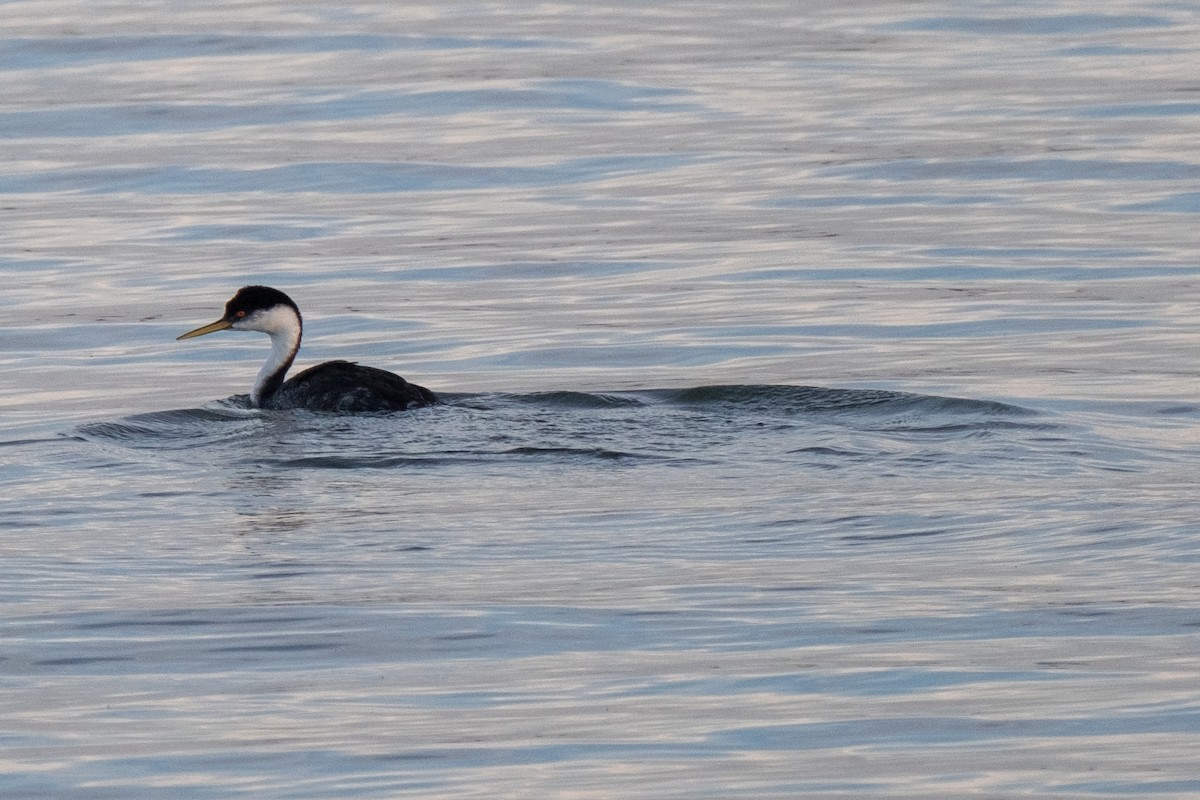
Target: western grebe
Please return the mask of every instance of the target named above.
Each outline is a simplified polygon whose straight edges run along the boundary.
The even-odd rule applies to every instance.
[[[302,319],[297,305],[283,292],[266,286],[245,286],[226,303],[224,315],[218,320],[180,335],[178,341],[223,330],[256,331],[269,334],[273,349],[256,378],[250,397],[254,406],[269,409],[303,409],[339,412],[373,412],[402,410],[438,403],[436,396],[427,389],[410,383],[394,373],[341,360],[326,362],[305,370],[285,382],[285,376],[298,351],[302,336]]]

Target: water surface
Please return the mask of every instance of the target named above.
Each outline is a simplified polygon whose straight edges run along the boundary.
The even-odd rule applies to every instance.
[[[1197,16],[1181,4],[988,3],[447,5],[222,3],[104,8],[57,0],[0,5],[0,214],[0,409],[1,792],[5,798],[786,797],[1179,797],[1200,792],[1194,765],[1199,738],[1195,395]],[[243,403],[267,342],[247,333],[176,343],[246,282],[279,286],[306,312],[300,366],[341,357],[395,370],[445,396],[443,405],[392,416],[257,412]]]

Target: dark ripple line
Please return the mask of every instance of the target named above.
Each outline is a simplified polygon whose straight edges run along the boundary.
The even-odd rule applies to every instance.
[[[61,442],[65,438],[75,438],[73,437],[48,437],[44,438],[20,439],[0,441],[0,447],[15,447],[35,445]]]
[[[284,643],[272,645],[266,644],[229,646],[213,648],[211,652],[226,653],[280,653],[313,651],[337,649],[339,645],[335,643]]]
[[[91,657],[70,657],[36,660],[31,663],[36,666],[55,667],[85,666],[93,664],[136,661],[133,656],[93,656]]]
[[[679,461],[670,457],[610,450],[603,448],[582,448],[521,446],[502,451],[441,455],[371,457],[330,455],[301,457],[288,459],[263,459],[257,458],[241,459],[237,463],[250,464],[269,464],[275,466],[293,468],[344,469],[371,469],[424,468],[448,465],[488,464],[497,462],[507,456],[559,457],[575,457],[609,461],[628,460],[651,461]]]
[[[938,529],[882,534],[851,534],[840,537],[842,541],[858,544],[916,538],[944,535],[951,532],[947,529]]]

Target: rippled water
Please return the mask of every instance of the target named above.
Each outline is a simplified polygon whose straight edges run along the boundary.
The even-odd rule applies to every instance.
[[[0,633],[0,793],[4,798],[787,797],[1180,797],[1200,793],[1200,580],[1197,576],[1196,239],[1200,14],[1185,3],[993,3],[315,4],[240,3],[101,5],[53,1],[0,4],[0,359],[7,378],[0,386]],[[255,412],[243,402],[267,343],[246,333],[175,343],[247,282],[282,287],[306,312],[300,366],[341,357],[395,370],[443,395],[445,404],[390,416]]]

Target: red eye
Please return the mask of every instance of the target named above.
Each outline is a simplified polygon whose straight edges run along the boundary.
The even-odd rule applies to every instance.
[[[240,311],[236,312],[235,316],[239,318],[244,318],[246,315],[246,311],[242,310],[238,310]]]

